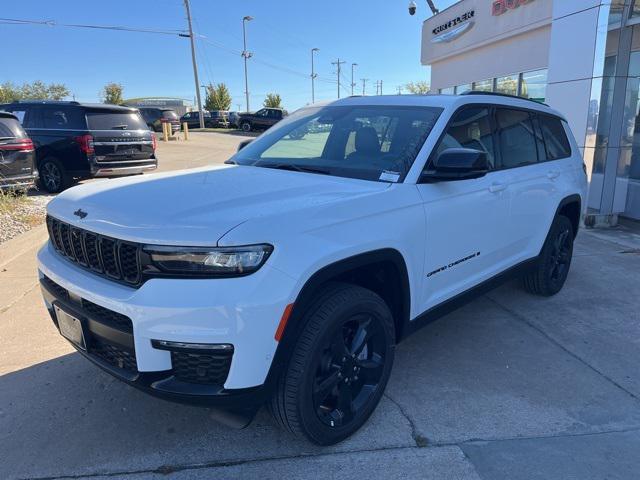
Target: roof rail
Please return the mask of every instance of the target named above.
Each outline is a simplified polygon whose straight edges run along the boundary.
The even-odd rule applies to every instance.
[[[532,99],[504,93],[473,90],[468,90],[458,95],[484,95],[505,97],[533,102],[537,104],[542,105],[549,106],[545,103]]]
[[[8,103],[31,103],[54,104],[63,104],[76,105],[80,105],[80,102],[76,101],[53,100],[43,99],[18,99]]]

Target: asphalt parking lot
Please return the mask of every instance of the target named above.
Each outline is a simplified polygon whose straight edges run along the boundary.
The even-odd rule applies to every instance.
[[[121,383],[80,357],[58,334],[42,304],[36,274],[35,251],[46,237],[43,227],[0,245],[0,479],[122,478],[131,479],[252,478],[325,478],[528,479],[634,479],[640,470],[640,234],[626,227],[608,231],[584,231],[579,234],[572,270],[563,292],[548,300],[526,294],[516,282],[509,283],[423,329],[398,347],[395,365],[385,398],[366,426],[352,438],[332,448],[315,447],[278,430],[264,410],[245,430],[233,430],[218,424],[208,410],[169,403],[148,396]],[[194,136],[186,159],[177,142],[160,146],[161,170],[199,166],[223,161],[234,151],[239,137],[223,134],[214,154],[207,146],[211,138]]]

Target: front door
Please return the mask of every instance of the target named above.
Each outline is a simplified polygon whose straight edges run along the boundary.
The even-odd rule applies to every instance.
[[[502,171],[493,169],[482,178],[456,181],[447,181],[417,185],[423,200],[426,219],[424,278],[422,293],[422,310],[425,311],[491,277],[507,267],[510,261],[504,251],[508,244],[507,233],[509,226],[510,192],[507,175]],[[495,164],[494,122],[491,108],[483,106],[468,106],[460,110],[454,115],[431,160],[448,148],[470,148],[486,152],[491,169]]]

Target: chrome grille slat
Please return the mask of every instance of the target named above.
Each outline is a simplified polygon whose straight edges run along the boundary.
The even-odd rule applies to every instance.
[[[67,259],[80,266],[89,269],[97,274],[128,285],[136,287],[142,283],[142,267],[140,259],[141,245],[116,239],[81,229],[47,215],[47,227],[51,243],[55,250]]]

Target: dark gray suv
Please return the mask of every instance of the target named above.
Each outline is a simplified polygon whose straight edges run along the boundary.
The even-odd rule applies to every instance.
[[[33,186],[37,176],[37,171],[35,163],[35,150],[33,142],[27,135],[16,116],[8,112],[0,111],[0,189],[26,190]]]

